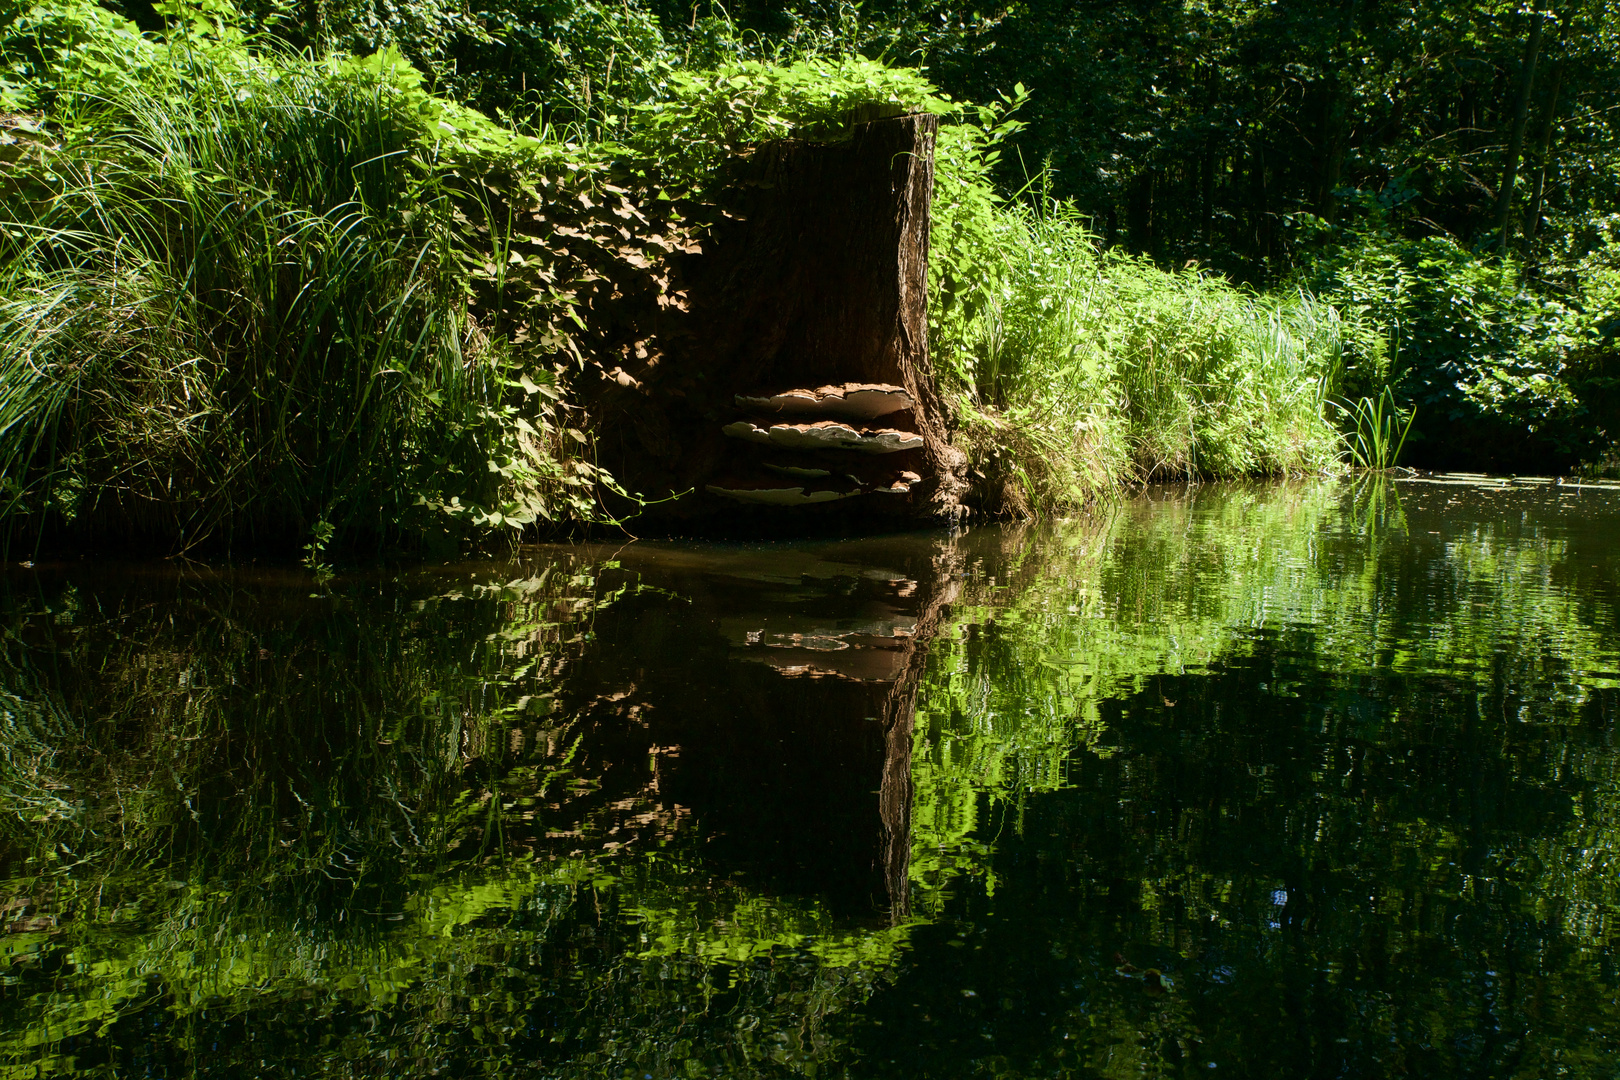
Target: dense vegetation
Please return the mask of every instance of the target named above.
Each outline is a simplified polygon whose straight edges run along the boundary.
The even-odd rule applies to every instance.
[[[590,260],[553,242],[560,206],[577,233],[603,224],[608,199],[642,246],[703,232],[720,163],[755,140],[802,134],[836,139],[851,107],[880,102],[942,115],[930,299],[933,343],[985,509],[1024,512],[1086,501],[1130,478],[1316,471],[1334,465],[1356,413],[1333,402],[1383,398],[1415,421],[1407,457],[1420,463],[1562,470],[1612,466],[1620,264],[1611,108],[1619,78],[1602,3],[1524,13],[1510,6],[1019,4],[989,12],[946,5],[675,7],[571,0],[444,0],[401,7],[355,2],[231,6],[226,0],[129,1],[121,11],[61,0],[0,7],[0,92],[8,117],[0,150],[0,527],[10,543],[115,535],[183,549],[206,543],[303,545],[314,563],[330,543],[451,546],[493,531],[604,520],[590,418],[570,405],[570,381],[613,360],[593,349]],[[524,205],[547,209],[546,230],[517,228]]]
[[[1345,396],[1358,400],[1391,385],[1402,403],[1420,407],[1411,449],[1415,461],[1439,465],[1560,470],[1613,459],[1616,413],[1616,174],[1619,11],[1611,0],[1576,0],[1555,4],[1425,2],[1417,5],[1361,0],[1205,3],[1043,0],[979,7],[924,0],[871,0],[860,39],[864,46],[923,61],[940,87],[965,100],[988,100],[1022,82],[1032,93],[997,177],[1007,192],[1048,166],[1052,193],[1070,199],[1104,245],[1146,255],[1163,267],[1201,266],[1264,289],[1304,290],[1334,305],[1345,319]],[[729,10],[763,32],[806,34],[815,22],[765,3]]]

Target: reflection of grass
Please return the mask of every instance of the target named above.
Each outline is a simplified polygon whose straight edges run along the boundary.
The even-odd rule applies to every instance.
[[[811,899],[763,896],[744,884],[714,882],[700,851],[675,834],[653,854],[598,851],[587,794],[599,779],[581,771],[579,719],[554,705],[599,610],[630,589],[602,587],[596,568],[559,556],[526,578],[465,585],[396,610],[392,596],[337,578],[324,599],[310,603],[303,577],[286,588],[179,587],[158,603],[85,591],[9,597],[0,649],[0,717],[6,724],[0,899],[14,928],[0,957],[20,991],[0,1001],[0,1063],[36,1065],[61,1039],[90,1034],[116,1042],[143,1011],[157,1006],[196,1026],[233,1022],[289,1036],[267,1051],[300,1070],[325,1055],[304,1033],[343,1030],[349,1019],[386,1012],[392,1023],[361,1038],[367,1055],[397,1050],[396,1025],[431,1027],[437,1035],[395,1073],[425,1073],[462,1054],[498,1062],[551,984],[544,957],[565,956],[575,991],[549,1006],[557,1075],[599,1076],[610,1059],[639,1065],[704,1053],[746,1076],[761,1062],[820,1058],[832,1044],[824,1022],[864,997],[910,931],[847,923]],[[559,858],[535,838],[553,829],[582,831],[586,851]],[[221,1051],[248,1069],[265,1046]],[[784,1051],[776,1034],[793,1027],[802,1041]],[[732,1011],[769,1018],[739,1030]],[[53,970],[53,990],[31,996]],[[538,990],[514,993],[520,975]]]
[[[1494,664],[1511,685],[1545,688],[1554,700],[1571,701],[1618,684],[1614,616],[1577,590],[1552,586],[1572,558],[1565,541],[1516,535],[1517,521],[1489,519],[1413,570],[1407,511],[1385,478],[1375,474],[1364,481],[1161,491],[1126,503],[1111,515],[1028,529],[977,532],[960,542],[975,571],[933,649],[919,697],[913,752],[913,875],[923,893],[986,867],[980,815],[1015,811],[1023,798],[1066,784],[1068,759],[1079,749],[1107,755],[1110,741],[1097,705],[1151,689],[1155,678],[1204,669],[1248,656],[1261,629],[1300,631],[1337,676],[1478,674]]]

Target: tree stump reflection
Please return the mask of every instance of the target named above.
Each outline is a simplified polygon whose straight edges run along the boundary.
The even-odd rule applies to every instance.
[[[954,542],[943,536],[925,545],[911,537],[730,549],[637,544],[618,556],[627,594],[595,616],[593,643],[573,665],[560,709],[576,712],[580,739],[571,764],[577,783],[549,806],[548,820],[573,826],[549,831],[548,842],[570,849],[595,844],[651,848],[681,833],[697,836],[718,871],[750,876],[758,887],[817,896],[845,915],[881,913],[892,922],[909,916],[912,718],[929,645],[956,594],[959,571]]]

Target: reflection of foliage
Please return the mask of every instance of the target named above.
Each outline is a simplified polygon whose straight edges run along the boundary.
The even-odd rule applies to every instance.
[[[984,996],[993,988],[1053,1017],[1050,1036],[1030,1042],[1025,1011],[983,1020],[959,1002],[913,989],[948,1030],[975,1023],[1020,1051],[971,1063],[985,1075],[1047,1075],[1085,1060],[1104,1073],[1173,1074],[1191,1054],[1266,1076],[1339,1061],[1348,1075],[1402,1060],[1413,1073],[1454,1075],[1519,1059],[1526,1077],[1558,1059],[1579,1075],[1608,1075],[1614,1058],[1587,1033],[1613,1027],[1611,910],[1615,901],[1613,760],[1604,740],[1620,686],[1614,590],[1604,577],[1615,508],[1533,490],[1499,493],[1373,478],[1353,484],[1175,493],[1128,503],[1109,519],[967,538],[970,580],[922,688],[916,733],[913,874],[937,892],[954,891],[949,913],[987,937],[978,946],[1017,978],[969,967],[955,977]],[[1231,1017],[1269,1015],[1283,1008],[1288,1032],[1255,1041]],[[944,1044],[912,1066],[966,1070]],[[1174,974],[1166,991],[1130,964]]]
[[[1607,510],[1565,511],[1557,490],[1498,492],[1370,477],[1357,484],[1162,490],[1094,519],[967,533],[942,562],[966,569],[923,674],[911,747],[911,922],[897,925],[771,886],[713,856],[711,819],[658,802],[642,744],[602,734],[653,697],[604,701],[586,670],[612,646],[658,664],[658,608],[718,602],[657,591],[584,551],[545,554],[523,571],[456,567],[394,581],[338,577],[315,599],[305,576],[121,584],[87,578],[8,594],[0,621],[0,860],[0,1062],[88,1072],[144,1056],[171,1072],[209,1059],[217,1073],[324,1068],[341,1076],[534,1071],[542,1075],[811,1075],[860,1061],[863,1075],[1046,1075],[1083,1068],[1169,1075],[1195,1052],[1283,1076],[1293,1060],[1230,1019],[1300,1009],[1288,1031],[1320,1032],[1351,1073],[1396,1046],[1411,1072],[1463,1071],[1508,1052],[1470,1041],[1487,1015],[1522,1039],[1524,1076],[1616,1021],[1602,973],[1613,948],[1617,803],[1610,746],[1620,671]],[[1020,1029],[990,1059],[926,1046],[907,993],[954,1033]],[[885,1066],[869,1040],[916,1041],[923,1057]],[[1517,989],[1482,981],[1496,970],[1517,972]]]
[[[351,902],[348,914],[360,924],[301,926],[288,905],[221,882],[167,882],[162,875],[78,882],[71,879],[51,897],[60,926],[9,936],[6,959],[23,970],[71,952],[71,974],[58,992],[44,995],[0,1053],[20,1061],[78,1035],[125,1040],[141,1017],[164,1011],[214,1024],[240,1022],[291,1036],[312,1024],[341,1031],[370,1015],[387,1014],[395,1027],[434,1028],[439,1046],[421,1048],[423,1071],[448,1057],[498,1063],[514,1052],[509,1044],[529,1024],[534,1002],[520,987],[572,954],[571,994],[553,1008],[555,1066],[565,1075],[590,1076],[614,1059],[645,1066],[662,1058],[679,1064],[704,1037],[719,1038],[718,1057],[811,1060],[830,1048],[821,1020],[872,992],[871,967],[856,960],[883,961],[896,932],[878,931],[863,942],[834,932],[823,941],[830,957],[796,947],[829,926],[813,906],[799,911],[791,902],[766,905],[732,891],[711,892],[700,914],[688,898],[706,893],[706,875],[679,859],[635,860],[614,870],[578,857],[545,863],[521,859],[442,876],[427,890],[379,898],[376,911]],[[285,1068],[313,1050],[294,1039],[280,1048],[253,1044],[217,1061],[247,1065],[269,1048]],[[386,1058],[399,1044],[388,1029],[350,1035],[361,1058]],[[799,1045],[777,1045],[786,1019],[801,1022]]]
[[[1413,578],[1406,547],[1391,543],[1392,532],[1409,541],[1411,529],[1398,497],[1385,483],[1238,489],[1130,502],[1111,517],[988,533],[992,547],[968,550],[978,557],[952,624],[942,633],[920,695],[913,766],[917,794],[913,872],[928,881],[957,843],[975,851],[981,794],[1013,806],[1033,792],[1054,790],[1066,782],[1065,761],[1080,746],[1107,755],[1110,741],[1098,707],[1102,701],[1151,692],[1161,677],[1201,671],[1251,654],[1260,630],[1309,626],[1313,648],[1332,658],[1339,676],[1501,673],[1507,685],[1578,705],[1596,689],[1615,686],[1615,644],[1587,600],[1553,585],[1572,556],[1565,542],[1479,527],[1428,554],[1427,571]],[[1418,620],[1410,605],[1427,605]]]
[[[581,715],[556,706],[597,614],[639,587],[571,555],[556,555],[511,581],[482,570],[396,585],[338,579],[322,597],[307,597],[308,579],[158,583],[126,596],[112,586],[9,596],[0,664],[0,715],[8,726],[0,897],[9,930],[1,957],[13,990],[0,999],[0,1059],[71,1072],[131,1052],[156,1017],[219,1031],[243,1024],[253,1037],[209,1056],[218,1071],[346,1058],[354,1075],[398,1052],[393,1030],[434,1030],[409,1073],[457,1061],[498,1068],[534,1021],[525,980],[561,978],[574,989],[550,1007],[547,1059],[561,1075],[597,1076],[614,1061],[677,1069],[697,1045],[728,1076],[810,1063],[838,1048],[825,1021],[870,993],[908,929],[848,925],[815,900],[764,896],[745,886],[714,882],[674,820],[652,824],[657,848],[604,846],[597,778],[580,769]],[[166,1043],[159,1056],[193,1054],[185,1038]],[[310,1024],[337,1043],[309,1045]]]

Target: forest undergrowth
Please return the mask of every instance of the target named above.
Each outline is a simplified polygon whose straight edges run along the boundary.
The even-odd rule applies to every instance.
[[[1077,204],[1054,196],[1045,169],[1013,194],[997,187],[1029,93],[1020,85],[986,104],[952,102],[917,70],[859,54],[859,27],[766,40],[716,16],[694,21],[679,44],[641,9],[580,6],[578,21],[556,23],[544,81],[492,98],[489,65],[477,86],[420,70],[392,43],[366,56],[297,40],[222,0],[168,0],[152,30],[83,0],[0,9],[0,97],[0,535],[10,550],[110,542],[173,551],[226,547],[302,549],[313,566],[338,549],[450,550],[503,537],[606,525],[603,491],[626,495],[593,461],[593,419],[573,404],[573,380],[610,371],[613,358],[592,352],[587,268],[549,235],[524,235],[510,211],[518,195],[550,213],[548,229],[623,234],[644,263],[701,228],[721,163],[766,138],[839,139],[850,110],[873,104],[940,115],[930,279],[931,344],[983,514],[1056,513],[1148,479],[1317,473],[1341,467],[1347,448],[1329,400],[1342,393],[1375,395],[1406,377],[1398,333],[1423,287],[1444,288],[1439,247],[1414,254],[1366,243],[1264,292],[1191,265],[1176,270],[1102,244]],[[1496,362],[1463,391],[1519,399],[1513,378],[1537,392],[1532,425],[1578,404],[1566,385]],[[1572,354],[1595,333],[1588,309],[1519,302],[1533,337]]]

